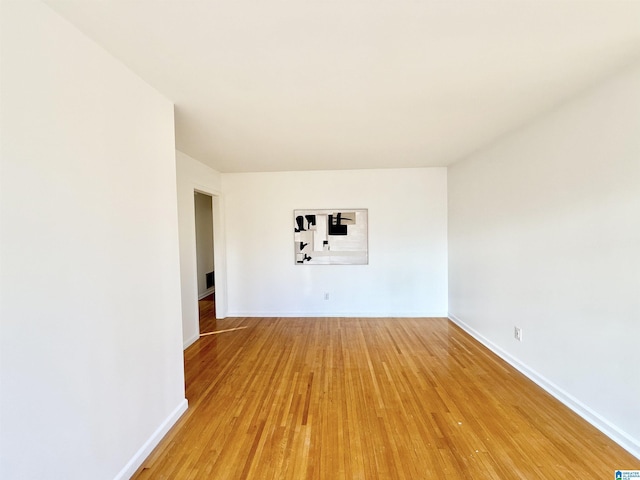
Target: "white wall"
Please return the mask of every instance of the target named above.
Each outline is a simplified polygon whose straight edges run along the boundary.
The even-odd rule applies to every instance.
[[[28,0],[2,3],[1,236],[1,311],[0,479],[126,479],[186,407],[181,343],[178,244],[172,104],[104,52],[42,3]]]
[[[236,316],[445,316],[447,308],[446,168],[429,169],[403,169],[237,174],[224,174],[222,178],[226,204],[228,315]],[[305,209],[344,208],[368,208],[369,236],[369,264],[340,266],[294,265],[293,212],[296,208]],[[324,300],[324,293],[329,293],[329,300]]]
[[[196,233],[197,271],[198,294],[199,298],[208,291],[206,279],[207,274],[214,271],[214,254],[212,197],[196,191],[194,198]]]
[[[216,316],[224,319],[226,312],[226,289],[225,285],[226,269],[224,231],[224,217],[223,198],[221,192],[221,174],[180,151],[176,151],[177,184],[180,249],[180,276],[181,280],[183,344],[185,349],[199,338],[197,263],[196,244],[196,232],[194,198],[194,191],[199,191],[212,195],[212,204],[215,224],[214,225],[214,255],[216,259]]]
[[[600,428],[640,457],[640,363],[638,357],[640,334],[640,67],[618,76],[499,143],[492,148],[449,168],[449,309],[451,316]],[[514,325],[523,328],[523,343],[513,340]]]

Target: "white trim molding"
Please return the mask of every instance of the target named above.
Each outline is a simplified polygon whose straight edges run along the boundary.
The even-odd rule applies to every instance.
[[[130,479],[137,470],[143,463],[153,450],[160,442],[172,427],[188,409],[188,402],[185,398],[165,420],[135,454],[120,472],[116,475],[115,480],[125,480]]]

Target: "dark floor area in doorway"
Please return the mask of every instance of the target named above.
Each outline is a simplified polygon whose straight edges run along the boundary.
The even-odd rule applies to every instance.
[[[203,298],[198,302],[199,310],[199,325],[201,334],[216,330],[215,298],[214,293]]]

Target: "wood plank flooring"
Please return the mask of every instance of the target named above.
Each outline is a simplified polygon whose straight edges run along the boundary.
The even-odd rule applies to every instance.
[[[214,293],[205,297],[198,302],[199,314],[199,325],[200,333],[212,332],[216,330],[217,323],[216,316],[215,300]]]
[[[476,479],[614,479],[614,469],[639,469],[640,462],[487,350],[447,319],[237,318],[217,321],[214,329],[247,328],[201,338],[185,352],[187,396],[191,407],[133,477],[137,479]]]

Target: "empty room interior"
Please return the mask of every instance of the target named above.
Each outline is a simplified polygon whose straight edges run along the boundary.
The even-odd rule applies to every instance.
[[[640,1],[525,0],[230,2],[207,0],[1,0],[0,237],[0,477],[4,479],[410,479],[461,478],[476,479],[629,478],[640,466]],[[214,302],[206,324],[199,321],[199,299]],[[195,218],[205,216],[208,239],[204,244]]]

